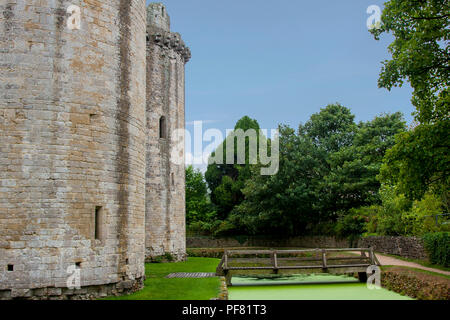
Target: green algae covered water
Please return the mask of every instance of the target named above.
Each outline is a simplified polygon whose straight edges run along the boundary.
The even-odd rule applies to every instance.
[[[296,275],[283,277],[269,278],[245,277],[233,277],[232,281],[232,285],[229,289],[229,299],[232,300],[412,300],[410,298],[385,289],[378,289],[370,290],[365,283],[360,283],[352,277],[346,276],[322,274],[316,275]]]

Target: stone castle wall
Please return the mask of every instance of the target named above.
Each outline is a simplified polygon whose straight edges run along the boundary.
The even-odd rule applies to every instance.
[[[53,1],[31,0],[25,1],[5,0],[0,3],[0,135],[0,298],[33,297],[82,297],[90,294],[95,296],[135,290],[141,286],[144,275],[145,241],[145,188],[146,160],[145,155],[146,81],[146,13],[144,0],[111,0],[107,1],[57,0]],[[81,30],[69,30],[66,25],[69,15],[66,10],[71,4],[81,7]],[[82,290],[67,290],[67,268],[75,265],[80,270]]]
[[[176,130],[185,130],[185,63],[190,59],[190,51],[184,44],[179,34],[170,32],[170,19],[162,4],[152,4],[148,7],[147,18],[147,135],[146,214],[146,257],[149,259],[169,253],[177,260],[183,260],[186,254],[185,221],[185,172],[184,149],[184,131],[179,131],[180,136],[176,136]]]

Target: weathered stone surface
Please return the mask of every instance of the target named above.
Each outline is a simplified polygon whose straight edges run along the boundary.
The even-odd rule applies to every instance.
[[[6,0],[0,2],[0,269],[0,298],[84,298],[106,294],[98,287],[105,286],[109,294],[114,294],[122,281],[126,282],[125,291],[135,290],[142,285],[144,274],[145,245],[146,101],[146,13],[144,0],[116,0],[104,1],[62,0],[52,1],[32,0],[26,1]],[[82,290],[71,292],[65,290],[68,277],[67,268],[79,264]],[[81,7],[81,30],[71,30],[66,26],[70,15],[66,10],[71,4]],[[95,217],[97,208],[102,208],[101,239],[96,239]]]
[[[426,259],[428,258],[424,248],[423,240],[421,238],[413,237],[405,237],[397,236],[399,237],[389,236],[373,236],[369,237],[363,238],[359,240],[359,246],[366,247],[373,247],[375,251],[388,254],[392,254],[401,256],[406,258],[417,259]]]
[[[169,253],[175,260],[184,260],[186,255],[185,218],[185,189],[184,132],[178,141],[174,140],[174,134],[176,130],[185,130],[185,64],[190,56],[179,34],[170,32],[170,19],[163,4],[153,4],[148,7],[147,18],[147,140],[146,148],[147,156],[146,187],[146,258],[149,259]],[[160,130],[160,120],[164,116],[165,127],[162,138]],[[171,160],[171,156],[175,153],[178,158],[178,164]],[[181,145],[183,149],[175,152],[175,148]]]
[[[225,237],[223,238],[197,237],[188,237],[186,242],[188,248],[215,248],[238,247],[287,247],[320,248],[339,248],[352,247],[352,244],[346,239],[338,239],[334,237],[318,236],[300,236],[298,237],[284,238],[248,237],[242,241],[238,241],[238,239]]]

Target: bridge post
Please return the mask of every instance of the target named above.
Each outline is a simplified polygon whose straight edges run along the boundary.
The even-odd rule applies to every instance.
[[[374,252],[373,247],[370,247],[369,250],[370,263],[373,265],[377,265],[376,264],[374,257]]]
[[[232,286],[231,279],[232,281],[232,274],[229,270],[225,270],[224,272],[227,286]]]
[[[326,250],[324,249],[322,249],[322,268],[325,272],[328,268],[327,263]]]
[[[278,270],[277,259],[277,253],[278,252],[274,251],[271,254],[271,262],[273,266],[273,272],[274,274],[278,274],[279,268]]]

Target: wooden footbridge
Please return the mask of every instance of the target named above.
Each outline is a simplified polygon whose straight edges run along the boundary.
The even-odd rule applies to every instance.
[[[317,249],[295,250],[229,250],[225,251],[216,271],[217,276],[225,276],[227,280],[227,284],[231,286],[231,279],[233,275],[248,275],[275,274],[311,274],[320,273],[343,274],[353,274],[358,273],[360,281],[365,282],[367,278],[366,272],[368,267],[374,265],[379,266],[380,264],[374,253],[372,248],[345,248],[341,249]]]

